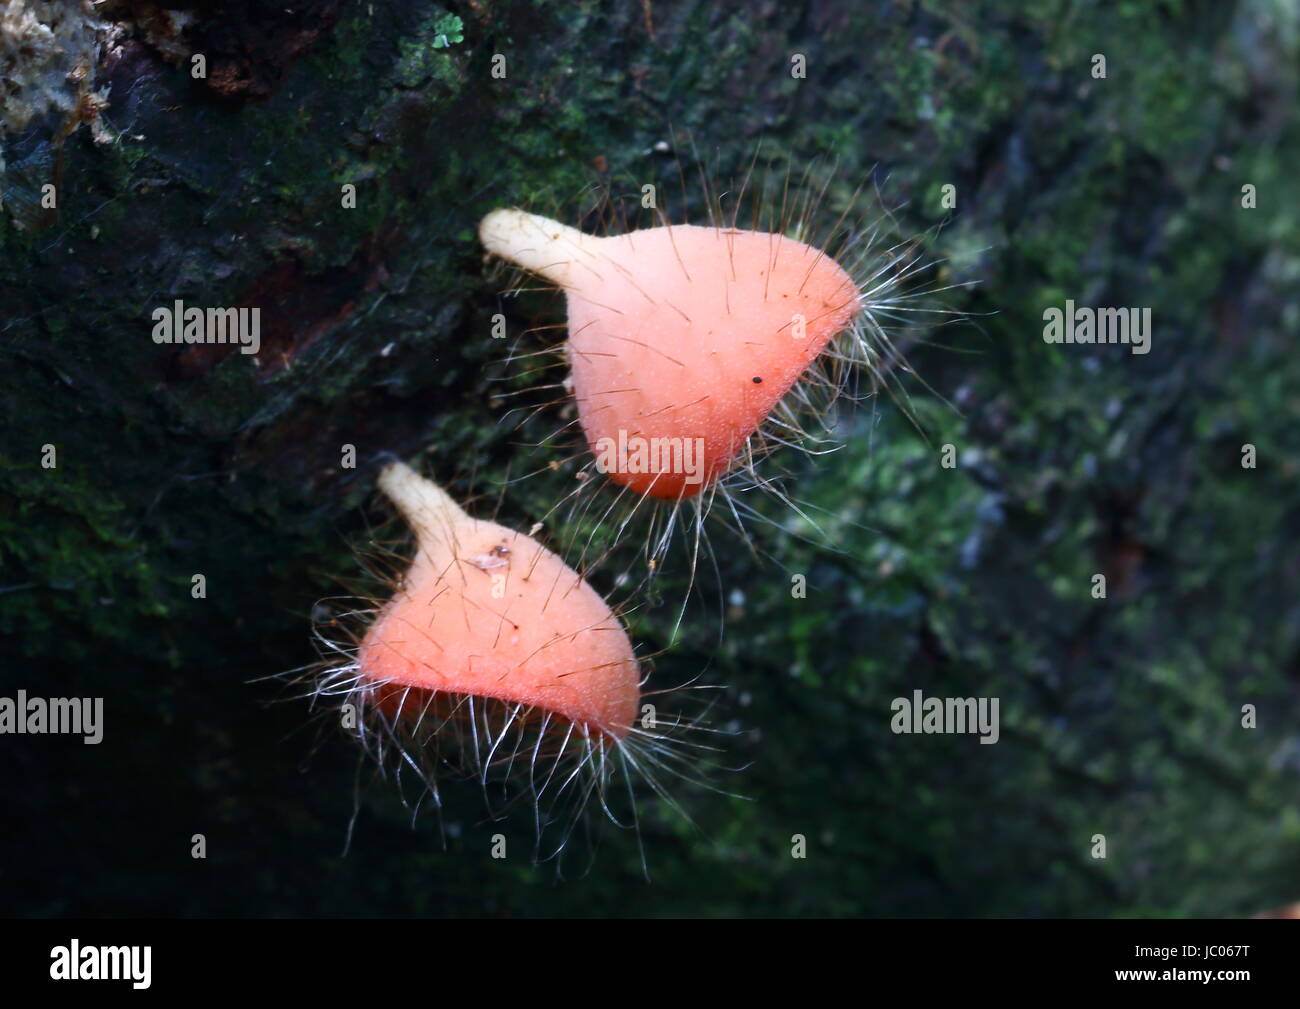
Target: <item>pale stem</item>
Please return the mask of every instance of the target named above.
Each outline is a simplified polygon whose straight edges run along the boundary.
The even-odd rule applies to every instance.
[[[595,258],[594,244],[601,239],[544,217],[511,208],[492,211],[481,222],[479,232],[482,243],[492,254],[507,259],[561,287],[571,287],[575,267]]]

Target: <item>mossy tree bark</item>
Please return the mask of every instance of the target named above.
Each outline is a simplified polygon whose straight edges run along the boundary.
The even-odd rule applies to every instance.
[[[11,909],[29,913],[500,913],[622,911],[917,914],[1244,913],[1296,898],[1300,647],[1295,356],[1298,201],[1286,197],[1298,159],[1296,16],[1270,4],[1158,5],[947,3],[427,4],[397,3],[177,4],[185,19],[134,2],[111,5],[93,84],[103,103],[47,111],[5,135],[1,230],[0,626],[5,634],[5,689],[106,698],[106,739],[98,748],[5,738],[11,811],[4,841]],[[759,528],[764,557],[720,524],[711,537],[720,576],[672,639],[683,571],[670,572],[632,627],[668,680],[699,674],[728,686],[718,714],[743,726],[727,786],[756,802],[684,789],[701,834],[651,802],[642,825],[656,886],[643,886],[631,838],[609,837],[583,886],[536,888],[523,825],[515,859],[491,861],[478,789],[448,793],[446,850],[430,818],[412,832],[390,786],[366,791],[353,853],[338,857],[354,797],[353,754],[329,732],[315,757],[303,705],[264,706],[275,688],[248,682],[308,661],[311,606],[350,571],[381,454],[420,456],[446,484],[525,529],[568,489],[565,471],[519,482],[522,437],[503,421],[496,312],[517,332],[562,321],[554,298],[504,299],[475,239],[476,221],[497,205],[526,205],[590,226],[590,186],[661,183],[678,218],[702,214],[695,160],[716,180],[739,179],[756,154],[775,165],[835,162],[826,204],[872,220],[882,199],[946,266],[939,278],[980,284],[948,300],[978,320],[926,334],[905,387],[924,437],[886,397],[870,405],[843,452],[792,468],[837,551]],[[1151,308],[1152,352],[1045,345],[1042,312],[1066,302]],[[891,699],[913,692],[1001,699],[1001,742],[891,733]],[[152,311],[174,303],[261,308],[261,353],[154,343]],[[190,837],[209,837],[207,862],[190,859]],[[1258,705],[1259,729],[1242,730],[1242,704]],[[815,852],[802,862],[788,857],[795,833]],[[791,598],[790,573],[807,576],[808,598]],[[1094,834],[1110,840],[1105,862],[1089,857]],[[956,470],[937,464],[942,445],[957,447]]]

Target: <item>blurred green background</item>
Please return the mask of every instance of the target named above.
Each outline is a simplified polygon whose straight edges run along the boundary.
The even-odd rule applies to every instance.
[[[185,24],[146,4],[110,3],[92,82],[105,101],[94,125],[84,105],[19,118],[10,62],[0,230],[0,613],[2,693],[105,697],[105,740],[0,736],[0,912],[12,915],[1240,915],[1300,898],[1300,417],[1297,79],[1300,15],[1291,2],[510,3],[325,3],[173,3]],[[485,268],[474,225],[489,208],[520,203],[590,225],[601,193],[661,183],[676,221],[705,214],[698,169],[721,188],[741,178],[756,154],[762,167],[816,166],[827,223],[895,212],[891,234],[921,241],[936,283],[978,282],[945,298],[970,321],[905,335],[915,375],[897,374],[899,401],[882,395],[845,418],[838,454],[774,459],[825,531],[810,540],[776,501],[761,502],[754,549],[719,522],[679,634],[673,635],[687,567],[679,556],[628,619],[661,684],[692,678],[724,686],[713,717],[734,731],[719,794],[684,785],[675,791],[695,827],[648,795],[640,805],[649,884],[635,837],[606,828],[593,859],[533,865],[529,817],[487,823],[477,784],[444,787],[445,844],[435,816],[412,817],[388,783],[357,784],[357,750],[259,679],[309,662],[312,605],[358,572],[354,553],[385,515],[371,500],[378,453],[394,452],[525,529],[572,486],[571,467],[516,479],[564,454],[522,447],[564,420],[558,407],[515,429],[498,394],[526,383],[489,330],[502,311],[513,333],[563,321],[554,296],[504,297],[505,275]],[[180,297],[193,304],[261,306],[260,358],[154,345],[149,312]],[[1067,300],[1152,309],[1152,352],[1044,344],[1042,312]],[[913,692],[1000,698],[1002,740],[892,734],[889,702]],[[582,542],[588,528],[548,528],[549,543]],[[340,469],[341,445],[357,445],[358,469]],[[496,832],[510,838],[510,858],[489,857]],[[340,209],[342,184],[358,185],[357,209]],[[41,185],[53,181],[60,206],[40,209]],[[192,573],[207,575],[208,598],[190,598]],[[39,467],[45,443],[58,446],[58,470]],[[807,599],[791,598],[791,573],[807,575]],[[1258,728],[1242,729],[1242,704],[1257,705]],[[940,467],[941,445],[955,445],[960,466]],[[1091,598],[1093,574],[1107,575],[1107,599]],[[191,77],[192,54],[206,55],[208,78]],[[207,836],[208,858],[189,857],[196,833]],[[1107,859],[1091,858],[1093,834],[1106,835]],[[807,837],[807,858],[791,858],[792,835]],[[611,567],[596,582],[619,596]]]

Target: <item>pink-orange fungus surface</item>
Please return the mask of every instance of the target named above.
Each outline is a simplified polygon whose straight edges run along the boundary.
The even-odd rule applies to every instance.
[[[809,245],[773,233],[681,225],[644,229],[617,236],[595,237],[520,210],[500,210],[486,216],[479,229],[486,248],[562,286],[566,296],[572,385],[584,434],[601,470],[614,481],[656,498],[691,498],[728,471],[748,440],[834,336],[850,324],[860,308],[856,283],[831,257]]]
[[[439,712],[467,697],[493,699],[534,709],[616,739],[624,736],[633,724],[639,697],[638,663],[620,621],[594,589],[557,556],[530,537],[490,522],[471,519],[439,488],[402,464],[393,464],[380,476],[380,485],[417,533],[418,551],[399,588],[366,633],[357,656],[361,675],[381,691],[386,708],[417,712],[440,698]]]

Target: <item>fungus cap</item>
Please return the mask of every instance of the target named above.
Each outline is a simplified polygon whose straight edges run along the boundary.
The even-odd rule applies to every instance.
[[[618,740],[631,728],[639,697],[639,670],[630,642],[618,618],[590,585],[553,553],[528,536],[467,515],[438,487],[399,462],[384,469],[378,483],[416,532],[418,550],[402,584],[365,635],[357,658],[362,678],[393,696],[408,690],[418,694],[481,697],[537,708]]]
[[[602,471],[637,492],[660,498],[689,498],[725,474],[749,438],[836,334],[850,324],[859,309],[858,289],[851,277],[823,251],[774,233],[672,224],[608,237],[591,236],[536,215],[511,209],[494,211],[483,220],[479,232],[485,247],[565,289],[572,384],[584,433]]]

